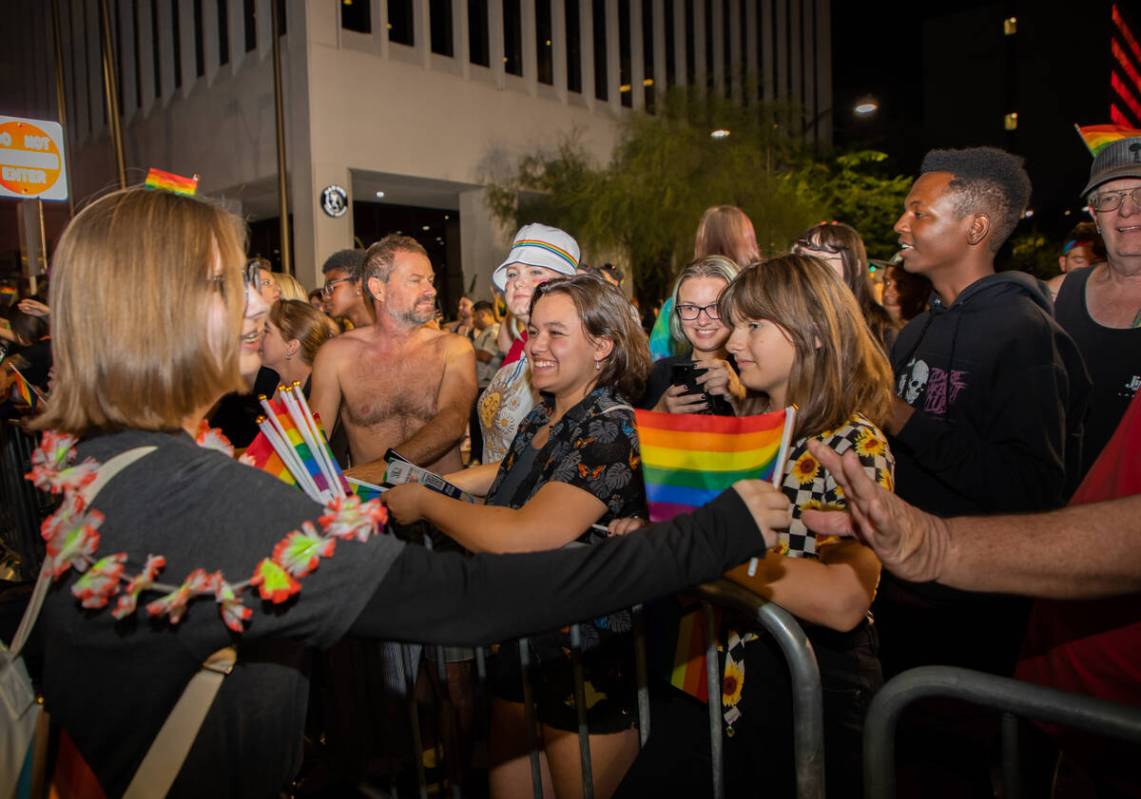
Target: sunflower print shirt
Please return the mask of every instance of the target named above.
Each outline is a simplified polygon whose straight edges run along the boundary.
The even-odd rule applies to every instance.
[[[800,520],[804,509],[842,510],[848,505],[842,489],[827,470],[813,456],[806,446],[810,438],[806,437],[795,442],[789,452],[781,488],[792,505],[792,523],[788,531],[779,532],[779,543],[773,550],[791,557],[815,557],[819,546],[837,542],[836,536],[817,538]],[[889,491],[894,491],[894,458],[890,451],[885,434],[865,416],[857,413],[839,427],[811,437],[841,454],[853,448],[870,478]]]

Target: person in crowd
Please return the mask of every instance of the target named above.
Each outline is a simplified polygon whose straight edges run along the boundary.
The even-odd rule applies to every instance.
[[[964,590],[1011,593],[1042,598],[1035,603],[1015,677],[1019,679],[1141,708],[1141,553],[1135,545],[1141,529],[1141,398],[1135,395],[1117,429],[1065,510],[1042,514],[942,519],[925,513],[869,483],[848,454],[842,458],[822,447],[811,450],[836,476],[850,500],[850,514],[807,512],[804,519],[812,530],[849,534],[853,529],[875,550],[887,568],[913,582],[935,581]],[[1056,745],[1081,767],[1099,796],[1128,796],[1136,793],[1135,747],[1101,737],[1091,739],[1062,729],[1051,729]],[[1024,787],[1028,794],[1046,795],[1058,777],[1051,742],[1022,736],[1022,746],[1034,752],[1024,760]]]
[[[1072,337],[1084,357],[1093,385],[1085,428],[1081,474],[1085,473],[1104,447],[1128,405],[1141,387],[1141,190],[1141,137],[1115,142],[1102,151],[1094,161],[1084,193],[1096,226],[1091,252],[1098,253],[1097,241],[1103,240],[1106,259],[1092,268],[1067,272],[1056,300],[1055,313],[1058,322]]]
[[[537,286],[561,275],[574,275],[579,264],[580,250],[575,239],[562,230],[535,222],[522,227],[516,234],[511,250],[492,276],[494,288],[504,295],[511,317],[501,324],[498,342],[500,350],[505,353],[501,366],[480,398],[478,406],[483,445],[481,463],[496,464],[505,457],[520,423],[534,407],[537,400],[530,379],[530,367],[525,350],[531,298]],[[522,326],[513,340],[511,336],[514,323]]]
[[[853,293],[868,325],[876,339],[882,343],[885,353],[889,353],[901,325],[893,321],[889,314],[872,296],[868,278],[868,260],[865,246],[858,232],[848,224],[833,222],[818,224],[804,232],[793,247],[793,252],[814,256],[828,263]]]
[[[352,476],[371,483],[383,483],[386,450],[394,447],[405,459],[438,473],[454,471],[462,467],[459,450],[476,391],[473,348],[467,339],[427,327],[435,309],[434,271],[424,248],[411,237],[392,234],[369,247],[361,270],[361,282],[373,304],[376,323],[344,333],[322,347],[313,365],[311,406],[330,426],[338,417],[346,432],[353,465]]]
[[[270,307],[266,327],[266,332],[261,345],[261,358],[264,365],[278,374],[281,385],[291,386],[295,383],[301,383],[306,397],[310,395],[310,380],[313,362],[320,347],[340,332],[334,322],[327,316],[303,301],[282,299]]]
[[[307,296],[309,304],[315,309],[324,313],[326,313],[326,308],[324,300],[324,292],[323,288],[318,288],[310,291]]]
[[[259,292],[267,307],[281,298],[281,289],[277,282],[270,261],[258,255],[249,262],[257,271]]]
[[[365,249],[346,249],[332,253],[322,266],[324,281],[322,289],[327,313],[335,319],[347,321],[349,326],[355,329],[371,325],[374,320],[370,304],[365,301],[362,274],[365,257]]]
[[[887,358],[869,331],[853,295],[820,259],[792,254],[745,268],[720,296],[721,318],[733,325],[727,348],[735,356],[743,383],[762,396],[769,410],[798,407],[794,437],[780,485],[792,507],[792,520],[777,549],[752,576],[745,565],[730,572],[726,577],[798,616],[820,665],[824,697],[824,724],[828,796],[860,796],[862,722],[870,700],[882,681],[875,632],[869,612],[881,569],[873,551],[857,541],[811,536],[801,517],[813,507],[843,508],[846,499],[834,476],[806,449],[811,441],[853,454],[870,480],[890,490],[894,463],[884,434],[878,426],[891,410],[892,378]],[[723,693],[727,795],[745,795],[760,784],[772,796],[795,796],[792,742],[792,715],[788,669],[777,645],[764,634],[730,632]],[[669,723],[666,731],[656,720],[647,746],[623,788],[623,795],[706,795],[709,790],[708,770],[699,767],[693,737],[707,750],[708,711],[692,698],[672,690],[658,700]],[[641,524],[621,519],[610,527],[620,533]]]
[[[52,362],[51,351],[51,333],[49,316],[32,314],[23,310],[20,305],[10,311],[8,320],[14,346],[10,355],[15,361],[22,377],[44,394],[48,393]]]
[[[457,306],[457,316],[455,320],[447,324],[444,329],[451,333],[467,337],[470,339],[474,338],[473,315],[473,311],[474,301],[469,297],[465,295],[459,299]]]
[[[308,301],[306,290],[299,280],[294,276],[284,272],[273,272],[272,276],[278,288],[279,294],[279,299],[294,300],[305,302]]]
[[[37,626],[43,649],[42,692],[54,724],[64,729],[108,796],[122,795],[178,697],[210,653],[236,644],[239,659],[215,698],[166,796],[272,796],[286,790],[299,765],[311,653],[349,633],[363,637],[479,644],[606,613],[711,577],[758,553],[776,539],[771,529],[788,523],[782,497],[760,481],[742,481],[708,507],[642,534],[573,550],[502,557],[431,552],[386,534],[344,539],[321,555],[319,568],[288,583],[295,595],[283,605],[259,601],[250,592],[273,596],[270,586],[244,588],[239,581],[264,570],[287,535],[329,513],[298,490],[194,440],[203,414],[224,393],[243,389],[241,374],[258,356],[243,346],[244,319],[261,299],[242,285],[244,223],[236,216],[201,199],[138,187],[107,194],[80,211],[65,230],[54,256],[51,296],[58,389],[37,425],[78,439],[76,462],[102,463],[141,447],[146,454],[117,473],[84,509],[71,498],[45,531],[74,524],[86,545],[80,550],[49,544],[60,584],[48,594]],[[126,572],[108,571],[97,595],[115,604],[120,620],[80,599],[105,555]],[[46,443],[45,467],[53,465],[73,443],[65,438]],[[234,591],[200,592],[200,576],[232,586]],[[101,280],[133,291],[85,292]],[[45,468],[39,478],[45,486],[66,476]],[[183,591],[151,584],[156,572]],[[137,574],[129,588],[119,582]]]
[[[1068,233],[1059,256],[1059,274],[1045,281],[1055,302],[1061,286],[1069,272],[1087,268],[1106,260],[1106,250],[1095,222],[1084,221],[1079,223]]]
[[[559,548],[577,540],[588,544],[603,539],[590,525],[646,512],[633,412],[627,397],[639,395],[650,364],[645,335],[633,318],[624,295],[595,275],[585,274],[536,286],[531,302],[526,349],[532,372],[532,385],[544,398],[521,423],[504,461],[470,469],[447,478],[474,495],[487,497],[487,504],[474,506],[445,496],[418,484],[398,486],[386,492],[385,501],[397,520],[405,524],[424,518],[471,551],[522,552]],[[585,666],[586,694],[603,697],[588,709],[595,796],[609,797],[637,752],[632,648],[629,635],[611,636],[608,630],[630,630],[628,612],[589,627]],[[570,647],[565,635],[536,640],[533,647],[542,667],[536,675],[539,719],[543,726],[544,780],[560,796],[582,795],[576,712],[566,699],[573,695],[570,660],[559,647]],[[499,660],[503,666],[491,719],[491,796],[518,796],[530,790],[530,770],[517,656],[513,647]]]
[[[656,361],[650,374],[640,407],[672,413],[703,413],[713,411],[731,415],[736,404],[745,399],[746,391],[737,374],[726,348],[730,330],[718,315],[718,298],[738,273],[738,265],[726,256],[711,255],[690,263],[678,274],[671,296],[670,332],[680,353]],[[695,379],[702,389],[702,393],[690,393],[690,387],[675,381],[679,366],[691,365],[701,372]],[[716,403],[716,408],[710,408],[710,402]]]
[[[900,333],[892,352],[897,394],[887,428],[897,461],[896,493],[917,507],[939,516],[1039,511],[1061,507],[1076,487],[1081,459],[1082,424],[1089,396],[1089,377],[1075,344],[1053,319],[1051,301],[1041,282],[1021,272],[995,272],[995,255],[1023,216],[1031,186],[1021,158],[993,147],[930,151],[924,159],[896,225],[904,270],[930,278],[934,288],[930,309],[913,319]],[[874,610],[883,642],[882,661],[888,677],[921,664],[955,665],[1007,676],[1013,672],[1030,607],[1025,599],[989,594],[969,594],[935,582],[915,583],[886,572],[881,583]],[[985,718],[930,709],[907,720],[901,754],[912,769],[905,779],[925,779],[931,773],[949,796],[966,794],[989,785],[988,767],[999,757]]]
[[[469,432],[472,457],[476,460],[482,459],[483,447],[482,433],[479,420],[479,401],[497,371],[504,358],[497,344],[501,324],[495,319],[495,309],[492,303],[484,300],[474,303],[472,311],[472,322],[474,330],[473,346],[475,351],[477,384],[477,396],[469,421]]]
[[[885,270],[882,306],[899,330],[926,309],[932,290],[930,281],[923,276],[909,273],[898,266],[888,265]]]
[[[729,205],[720,205],[708,208],[703,214],[696,233],[694,259],[699,259],[709,255],[721,255],[729,258],[739,265],[751,264],[762,259],[753,224],[740,208]]]

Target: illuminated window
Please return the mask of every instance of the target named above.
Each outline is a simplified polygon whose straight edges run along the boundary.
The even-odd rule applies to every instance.
[[[1011,112],[1013,113],[1006,114],[1004,118],[1004,129],[1008,131],[1015,131],[1018,127],[1018,116],[1017,112]]]
[[[1004,35],[1009,36],[1015,35],[1017,32],[1017,18],[1012,16],[1003,20],[1003,27]]]

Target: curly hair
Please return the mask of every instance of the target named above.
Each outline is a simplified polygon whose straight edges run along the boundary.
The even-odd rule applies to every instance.
[[[984,213],[990,218],[992,227],[990,251],[997,251],[1011,234],[1025,211],[1031,191],[1030,179],[1024,167],[1024,158],[993,147],[977,147],[961,149],[932,150],[924,157],[919,173],[946,172],[954,176],[948,187],[955,195],[955,210],[960,217],[973,212]]]

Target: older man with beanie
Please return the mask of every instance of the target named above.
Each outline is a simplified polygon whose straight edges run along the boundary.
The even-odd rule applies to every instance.
[[[1058,322],[1071,335],[1085,359],[1093,384],[1083,446],[1082,474],[1086,473],[1111,436],[1141,384],[1141,136],[1115,141],[1100,152],[1092,163],[1089,180],[1083,192],[1106,251],[1106,261],[1091,268],[1068,273],[1058,293],[1055,312]]]
[[[510,252],[491,277],[496,290],[504,294],[509,312],[520,328],[514,340],[510,339],[510,324],[501,325],[499,342],[506,355],[501,366],[479,399],[478,408],[483,441],[482,464],[491,464],[503,459],[513,439],[519,424],[535,405],[536,397],[530,381],[530,368],[523,348],[527,337],[526,326],[529,321],[531,300],[535,287],[552,279],[575,275],[580,259],[580,249],[574,238],[560,229],[537,223],[523,226],[516,235]]]

